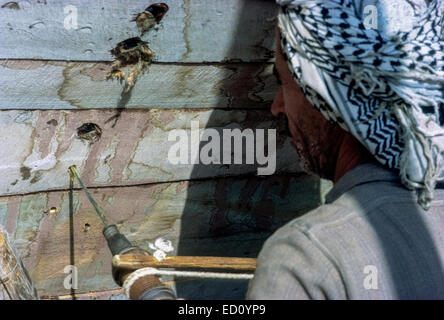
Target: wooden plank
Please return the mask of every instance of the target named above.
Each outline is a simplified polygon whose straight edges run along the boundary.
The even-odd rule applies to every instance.
[[[212,65],[176,65],[154,64],[138,79],[130,94],[121,97],[123,86],[117,81],[106,80],[106,75],[111,69],[111,63],[86,63],[22,60],[1,60],[0,65],[0,109],[77,109],[116,108],[268,108],[277,90],[276,80],[272,72],[272,65],[259,63]]]
[[[167,141],[171,130],[184,129],[189,134],[191,121],[199,121],[201,128],[213,128],[222,134],[222,129],[271,128],[283,129],[284,124],[271,115],[270,111],[178,110],[149,109],[151,110],[127,110],[122,113],[113,127],[114,121],[109,121],[115,114],[116,110],[90,110],[62,111],[58,110],[36,111],[0,111],[0,158],[2,162],[0,169],[0,195],[21,194],[48,190],[67,189],[69,184],[68,166],[76,165],[83,181],[88,186],[118,186],[173,181],[242,174],[257,174],[259,168],[267,165],[247,164],[209,164],[174,164],[168,161],[168,152],[177,141]],[[297,155],[287,136],[277,135],[276,160],[276,172],[296,173],[301,171],[297,161]],[[102,130],[99,141],[89,141],[79,138],[77,129],[86,123],[96,123]]]
[[[331,186],[329,182],[308,176],[291,177],[287,175],[263,178],[233,178],[215,179],[192,182],[169,183],[146,186],[93,189],[92,195],[104,210],[110,223],[116,223],[121,231],[132,242],[153,253],[149,245],[160,237],[171,241],[174,249],[169,255],[256,257],[264,241],[275,229],[297,216],[319,205],[323,196]],[[67,191],[56,191],[23,196],[0,197],[0,204],[4,209],[1,213],[0,219],[11,236],[40,295],[62,295],[71,293],[62,285],[65,278],[64,267],[71,264],[69,199]],[[73,236],[75,265],[78,269],[78,292],[110,290],[116,288],[111,276],[111,256],[102,233],[103,226],[83,192],[74,191]],[[59,210],[50,211],[51,206]]]
[[[0,11],[0,58],[100,61],[111,61],[112,57],[109,52],[119,41],[140,35],[135,23],[130,21],[134,15],[142,11],[151,3],[140,0],[94,0],[85,2],[80,0],[31,0],[12,2],[17,5],[1,6]],[[169,62],[217,62],[229,60],[256,61],[268,60],[272,55],[277,7],[273,0],[171,0],[167,2],[170,8],[163,20],[159,30],[147,33],[142,39],[149,41],[158,61]],[[73,13],[73,6],[77,12],[77,26],[68,23]]]
[[[10,243],[8,236],[0,225],[0,300],[33,300],[38,299],[37,293],[22,263],[20,256],[18,256],[16,251]]]
[[[176,278],[176,280],[164,281],[164,283],[173,288],[178,288],[179,297],[188,300],[243,300],[245,299],[248,286],[248,280],[204,279]],[[39,296],[41,300],[124,300],[129,300],[126,296],[122,288],[104,291],[94,291],[71,294],[58,295],[47,295]]]
[[[248,280],[225,280],[203,279],[178,278],[170,281],[162,281],[167,285],[173,288],[179,288],[180,298],[184,298],[187,300],[241,300],[245,299],[248,284]],[[125,300],[129,300],[126,296],[122,288],[103,291],[92,291],[72,294],[56,295],[41,295],[40,300]]]
[[[69,294],[65,295],[52,295],[54,296],[46,295],[40,296],[40,300],[128,300],[124,292],[124,289],[121,288],[117,289],[104,291],[94,292],[77,293],[73,295]]]

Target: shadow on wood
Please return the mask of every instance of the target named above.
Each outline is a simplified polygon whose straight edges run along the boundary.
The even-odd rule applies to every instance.
[[[189,189],[187,202],[184,209],[181,222],[181,231],[178,252],[178,256],[188,256],[257,257],[263,243],[276,229],[295,217],[300,215],[317,206],[321,201],[321,193],[319,180],[314,179],[306,180],[305,190],[295,194],[290,199],[301,204],[296,212],[282,212],[279,207],[276,207],[271,194],[279,194],[283,197],[298,190],[291,190],[287,188],[290,177],[262,176],[263,180],[259,179],[245,184],[239,184],[231,178],[219,179],[217,185],[214,196],[216,203],[217,210],[211,213],[208,225],[204,225],[196,223],[197,208],[194,203],[193,187]],[[212,281],[204,280],[197,280],[189,282],[176,283],[177,296],[187,299],[244,299],[248,284],[247,280],[228,281],[216,280]],[[236,51],[249,42],[243,37],[251,35],[252,26],[248,24],[249,1],[244,0],[242,10],[237,24],[236,33],[232,35],[232,43],[230,56],[236,56]],[[196,164],[193,169],[191,179],[201,176],[201,171],[209,170],[209,165]],[[247,123],[247,127],[253,129],[261,127],[263,118],[251,118]],[[208,228],[208,238],[196,238],[192,236],[200,228]],[[287,123],[277,120],[272,125],[278,132],[282,132]],[[263,39],[264,30],[256,29],[255,39]],[[214,112],[206,127],[212,127],[211,123],[217,120],[217,112]],[[286,137],[277,136],[277,145],[282,144]],[[217,240],[228,239],[236,235],[229,246],[226,241]],[[238,86],[242,85],[242,77],[238,78]],[[277,153],[277,158],[289,156]],[[257,49],[262,50],[262,46],[258,42]],[[229,193],[227,189],[237,190],[233,193]],[[231,85],[236,88],[236,82]],[[281,190],[273,192],[276,188]],[[226,166],[237,166],[232,164]],[[206,143],[201,143],[201,147]]]

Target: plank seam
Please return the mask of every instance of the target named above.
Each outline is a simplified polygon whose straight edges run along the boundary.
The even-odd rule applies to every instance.
[[[217,107],[195,108],[184,108],[166,107],[162,108],[138,107],[128,107],[123,111],[136,111],[161,110],[177,110],[189,112],[198,111],[200,112],[205,111],[219,110],[226,111],[268,111],[270,107],[266,107],[260,108],[237,108]],[[116,107],[100,108],[63,108],[58,109],[42,108],[8,108],[0,108],[0,112],[15,111],[72,111],[76,112],[81,111],[112,111],[118,109],[117,105]]]
[[[150,63],[153,65],[162,65],[185,66],[214,66],[247,65],[251,66],[254,65],[258,65],[267,64],[269,65],[274,63],[274,59],[272,60],[243,61],[234,60],[218,61],[187,62],[161,61],[154,61]],[[73,60],[51,59],[39,59],[17,58],[10,58],[0,57],[0,63],[9,61],[16,62],[26,61],[47,62],[49,63],[54,62],[77,63],[107,63],[111,64],[114,60]]]
[[[225,176],[217,177],[208,177],[185,179],[167,181],[159,182],[153,182],[136,184],[104,186],[85,186],[90,190],[112,189],[121,188],[135,187],[154,186],[164,184],[168,184],[184,182],[201,182],[212,180],[233,179],[240,179],[250,178],[254,177],[258,179],[268,179],[271,177],[287,177],[296,178],[309,177],[311,176],[303,172],[297,173],[281,173],[269,176],[266,178],[262,178],[254,174],[229,175]],[[54,192],[68,192],[71,190],[68,188],[56,188],[58,189],[43,190],[35,191],[27,193],[18,193],[6,195],[0,195],[0,199],[4,198],[15,197],[19,197],[38,194]],[[83,189],[80,187],[74,187],[73,190],[76,191],[80,191]]]

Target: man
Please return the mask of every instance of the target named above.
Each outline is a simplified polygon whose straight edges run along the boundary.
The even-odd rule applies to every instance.
[[[279,16],[279,37],[275,65],[282,84],[272,106],[272,114],[286,114],[294,144],[306,169],[334,182],[334,188],[327,194],[325,205],[285,225],[266,242],[258,258],[258,266],[247,295],[248,299],[444,299],[444,190],[441,185],[444,178],[444,44],[442,40],[442,1],[407,2],[412,6],[411,29],[390,35],[363,26],[360,0],[301,1],[277,0],[282,6]]]

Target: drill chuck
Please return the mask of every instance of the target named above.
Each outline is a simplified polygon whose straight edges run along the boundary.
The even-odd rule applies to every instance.
[[[124,235],[120,233],[116,225],[107,225],[103,230],[103,234],[107,242],[109,247],[112,254],[113,255],[123,254],[131,249],[136,248],[131,243]]]
[[[142,300],[160,300],[165,299],[170,300],[175,299],[174,292],[167,286],[161,283],[158,277],[151,275],[140,278],[134,282],[129,289],[131,299]],[[148,253],[138,247],[132,245],[130,241],[122,234],[119,231],[116,225],[108,225],[103,230],[103,234],[107,242],[112,255],[126,254],[143,254],[148,255]],[[113,267],[113,277],[116,283],[122,286],[125,280],[133,272],[119,269]]]
[[[81,180],[75,166],[69,167],[70,177],[70,187],[73,188],[74,177],[76,177],[91,203],[105,226],[103,230],[103,234],[108,244],[108,246],[113,256],[124,254],[136,254],[149,255],[148,252],[132,244],[124,235],[120,233],[116,225],[109,225],[103,211],[95,201]],[[136,280],[129,289],[131,299],[175,299],[175,295],[171,288],[162,284],[159,278],[153,275],[149,275]],[[116,268],[113,266],[112,270],[113,278],[118,285],[122,286],[126,279],[131,275],[132,271]]]

